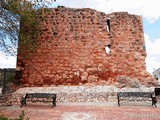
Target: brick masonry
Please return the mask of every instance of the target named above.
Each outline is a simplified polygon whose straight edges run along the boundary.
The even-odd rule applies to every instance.
[[[119,12],[108,14],[91,9],[87,8],[83,9],[77,9],[61,7],[59,8],[48,9],[51,11],[43,15],[39,14],[39,23],[43,28],[42,32],[37,37],[38,42],[40,43],[38,47],[34,53],[27,53],[31,56],[27,59],[21,59],[25,57],[22,54],[18,53],[17,66],[17,70],[21,71],[22,73],[21,81],[24,86],[39,86],[62,85],[82,85],[86,83],[103,84],[108,85],[112,84],[121,87],[131,86],[132,87],[137,87],[142,84],[147,85],[153,85],[153,80],[150,74],[146,70],[146,66],[145,62],[146,54],[145,47],[143,30],[142,17],[140,16],[128,14],[127,12]],[[105,48],[110,50],[107,54]],[[46,18],[43,22],[40,18]],[[19,49],[24,46],[19,46]]]

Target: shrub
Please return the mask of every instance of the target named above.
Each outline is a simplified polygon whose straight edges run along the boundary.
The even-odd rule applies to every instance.
[[[5,115],[0,115],[0,120],[29,120],[29,118],[25,118],[25,114],[24,111],[22,111],[18,118],[12,119],[10,119],[4,116]]]

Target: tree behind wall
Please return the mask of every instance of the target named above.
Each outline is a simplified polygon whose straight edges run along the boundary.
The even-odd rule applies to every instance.
[[[38,23],[36,19],[36,10],[37,8],[42,10],[43,12],[46,3],[48,4],[47,0],[32,0],[32,2],[25,0],[1,0],[0,3],[0,50],[9,55],[16,55],[18,40],[19,40],[21,44],[23,44],[24,47],[23,52],[27,49],[30,48],[28,49],[32,50],[36,48],[36,43],[37,31],[40,30]],[[20,20],[23,24],[23,26],[20,26]],[[27,47],[30,46],[30,43],[32,47]],[[53,0],[49,1],[52,2],[52,1]]]

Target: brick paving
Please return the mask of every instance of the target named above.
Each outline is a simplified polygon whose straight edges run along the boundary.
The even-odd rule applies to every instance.
[[[138,106],[138,104],[134,105],[130,104],[124,104],[120,107],[119,107],[115,104],[108,105],[106,104],[80,104],[58,104],[57,107],[56,107],[52,109],[51,104],[42,104],[38,103],[34,104],[31,104],[27,106],[20,108],[20,105],[9,106],[7,107],[1,106],[0,109],[0,114],[6,116],[10,118],[16,118],[23,110],[25,113],[25,117],[27,118],[28,116],[29,120],[138,120],[160,120],[160,106],[159,103],[157,108],[152,107],[149,102],[149,104],[140,103]]]

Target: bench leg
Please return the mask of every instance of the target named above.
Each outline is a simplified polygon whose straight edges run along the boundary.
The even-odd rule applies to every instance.
[[[22,97],[21,100],[21,109],[23,105],[27,105],[26,102],[26,98]]]
[[[152,97],[152,107],[154,105],[156,109],[157,105],[156,107],[157,99],[156,97]]]
[[[54,97],[52,103],[52,108],[55,107],[56,107],[56,101]]]
[[[117,96],[118,104],[119,107],[120,105],[120,101],[119,96]]]
[[[52,108],[56,107],[56,104],[54,102],[52,105]]]

